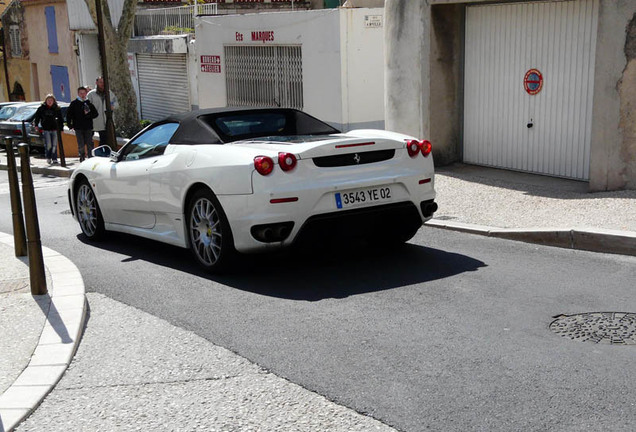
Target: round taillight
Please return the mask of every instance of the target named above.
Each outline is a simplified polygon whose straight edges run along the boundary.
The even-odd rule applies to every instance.
[[[432,149],[432,145],[430,141],[426,140],[422,140],[420,143],[421,147],[421,151],[422,155],[426,157],[427,156],[431,153]]]
[[[408,140],[406,144],[407,146],[407,150],[410,157],[414,157],[420,152],[421,148],[421,144],[419,141],[415,140]]]
[[[254,166],[257,172],[264,176],[265,176],[271,173],[274,167],[274,162],[271,157],[265,156],[258,156],[254,158]]]
[[[284,171],[290,171],[295,167],[297,163],[297,159],[295,155],[291,153],[286,153],[280,152],[278,155],[278,159],[280,168]]]

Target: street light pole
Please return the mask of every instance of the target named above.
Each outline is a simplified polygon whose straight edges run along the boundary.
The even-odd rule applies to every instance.
[[[101,0],[95,0],[98,32],[98,39],[101,63],[102,67],[102,75],[104,82],[105,102],[106,130],[107,138],[106,143],[100,143],[100,145],[107,144],[114,150],[117,151],[116,140],[110,97],[110,87],[109,83],[107,62],[103,23],[103,13]]]

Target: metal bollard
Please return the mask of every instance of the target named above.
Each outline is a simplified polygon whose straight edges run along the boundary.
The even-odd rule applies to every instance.
[[[58,142],[58,153],[60,157],[60,163],[62,167],[66,167],[65,155],[64,151],[64,147],[62,139],[62,134],[60,130],[57,130]]]
[[[26,126],[26,121],[22,119],[21,124],[22,132],[22,136],[23,142],[28,143],[29,141]]]
[[[22,209],[22,205],[17,174],[17,170],[13,146],[13,141],[11,137],[4,137],[6,149],[9,187],[10,191],[11,206],[13,226],[15,256],[27,256],[27,249],[24,220]]]
[[[20,155],[21,165],[21,174],[23,190],[28,252],[31,291],[32,295],[42,295],[47,294],[47,290],[43,259],[37,210],[29,157],[29,148],[28,144],[22,143],[18,145]]]

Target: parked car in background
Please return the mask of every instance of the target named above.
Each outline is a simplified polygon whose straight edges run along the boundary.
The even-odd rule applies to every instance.
[[[21,142],[25,142],[29,144],[31,150],[44,151],[44,141],[42,136],[42,132],[39,126],[34,128],[32,124],[37,108],[41,105],[41,102],[28,102],[7,106],[0,109],[0,117],[4,110],[13,111],[13,116],[3,120],[0,118],[0,137],[11,136],[15,145]],[[69,104],[64,102],[57,102],[62,111],[62,115],[64,118]],[[23,121],[25,131],[27,136],[26,141],[23,136]]]
[[[4,103],[0,103],[0,121],[6,120],[13,116],[20,105],[24,104],[20,102],[2,102]]]
[[[112,231],[124,232],[191,249],[196,260],[208,271],[221,271],[234,254],[272,250],[298,243],[313,245],[322,244],[328,238],[341,242],[356,239],[383,247],[407,242],[435,212],[434,168],[430,142],[402,134],[380,130],[356,130],[342,133],[329,125],[298,110],[278,108],[241,110],[225,108],[202,110],[171,116],[144,129],[114,154],[106,145],[93,150],[93,157],[80,164],[71,176],[68,192],[71,211],[88,240],[96,240]]]
[[[8,111],[13,110],[12,116],[0,121],[0,136],[5,137],[10,135],[13,139],[14,145],[21,142],[28,142],[28,134],[30,127],[30,122],[27,118],[33,118],[35,111],[40,104],[40,102],[26,102],[2,108]],[[25,125],[27,136],[26,141],[23,137],[22,120],[25,120]]]

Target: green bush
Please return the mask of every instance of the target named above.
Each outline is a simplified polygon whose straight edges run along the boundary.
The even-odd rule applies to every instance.
[[[152,121],[148,120],[140,120],[138,125],[133,126],[128,128],[124,127],[119,128],[116,132],[118,136],[125,138],[131,138],[137,133],[147,126],[153,123]]]

